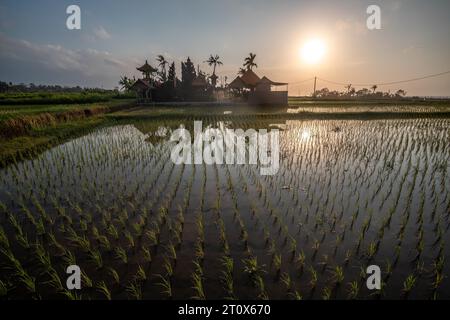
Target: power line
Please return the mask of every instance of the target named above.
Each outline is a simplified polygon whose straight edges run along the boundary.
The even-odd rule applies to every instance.
[[[289,85],[298,84],[314,80],[314,76],[313,78],[311,78],[295,82],[290,82]]]
[[[370,86],[375,84],[376,85],[381,86],[386,85],[390,85],[404,83],[422,80],[430,78],[432,78],[444,75],[450,73],[450,70],[444,72],[428,75],[420,77],[403,80],[388,82],[376,82],[371,84],[365,83],[358,83],[354,84],[351,82],[342,83],[344,82],[338,82],[321,78],[316,78],[318,79],[325,82],[338,85],[347,85],[352,84],[352,86]]]
[[[345,86],[350,84],[353,86],[370,86],[374,85],[381,86],[391,85],[404,83],[416,81],[437,77],[448,74],[450,73],[450,70],[444,72],[428,75],[420,77],[403,80],[388,82],[375,82],[370,84],[368,83],[352,83],[351,81],[345,82],[336,82],[338,81],[329,80],[317,77],[317,81],[318,80],[332,84]],[[295,82],[289,83],[289,85],[299,84],[302,83],[314,80],[316,78],[312,77],[314,78],[311,78]]]

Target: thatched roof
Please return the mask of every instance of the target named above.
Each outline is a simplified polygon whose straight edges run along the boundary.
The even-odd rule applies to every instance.
[[[246,87],[245,83],[242,81],[241,77],[237,76],[228,86],[229,88],[234,89],[242,89]]]
[[[259,85],[261,84],[265,85],[264,84],[268,85],[279,86],[288,85],[288,83],[276,82],[273,81],[269,79],[265,76],[262,77],[257,84]]]
[[[134,82],[132,86],[131,85],[130,90],[135,91],[143,90],[152,89],[153,87],[150,82],[147,81],[142,79],[138,79],[138,80]]]
[[[252,70],[248,69],[249,70],[246,70],[244,74],[240,77],[243,82],[244,82],[246,86],[251,87],[255,87],[260,80],[260,79]]]
[[[144,65],[143,65],[140,67],[136,68],[137,70],[142,72],[145,73],[152,73],[157,72],[157,69],[153,68],[152,66],[148,64],[147,60],[146,60]]]

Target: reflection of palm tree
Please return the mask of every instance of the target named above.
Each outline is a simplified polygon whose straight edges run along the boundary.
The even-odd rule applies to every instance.
[[[157,57],[157,61],[159,62],[159,66],[161,69],[161,73],[162,79],[165,83],[167,76],[166,71],[166,67],[169,63],[168,62],[163,55],[158,55]]]
[[[374,85],[370,88],[374,91],[373,92],[374,94],[377,88],[378,88],[377,85]]]
[[[250,53],[249,52],[249,56],[245,58],[243,66],[246,67],[247,70],[252,70],[253,67],[257,68],[258,67],[256,63],[254,63],[255,57],[256,59],[256,54]]]
[[[220,61],[220,57],[217,54],[214,56],[211,54],[208,60],[204,62],[208,63],[209,66],[213,66],[213,72],[211,77],[212,81],[212,86],[215,87],[216,85],[217,77],[215,73],[217,64],[218,66],[222,65],[224,64]]]

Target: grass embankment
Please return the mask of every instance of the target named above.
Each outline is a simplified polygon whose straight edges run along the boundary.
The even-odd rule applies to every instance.
[[[105,114],[127,108],[133,105],[133,100],[110,100],[112,101],[92,104],[47,105],[19,106],[0,106],[0,166],[2,167],[12,162],[32,157],[37,154],[57,144],[90,131],[95,128],[107,125],[112,123],[114,119],[106,116]]]
[[[110,101],[114,99],[131,99],[135,96],[131,94],[120,94],[113,92],[107,91],[105,92],[84,92],[74,93],[52,92],[15,93],[4,93],[0,94],[0,105],[27,105],[70,104],[84,104]]]

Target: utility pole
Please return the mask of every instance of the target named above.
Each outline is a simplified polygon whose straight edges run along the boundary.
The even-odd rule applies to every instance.
[[[315,75],[314,80],[314,85],[313,96],[315,99],[316,95],[316,82],[317,78]]]

